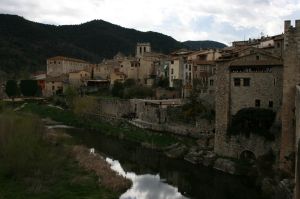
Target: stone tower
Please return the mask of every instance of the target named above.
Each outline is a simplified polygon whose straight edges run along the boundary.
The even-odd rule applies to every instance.
[[[283,79],[283,90],[282,113],[282,130],[280,152],[280,157],[279,161],[280,165],[280,168],[289,173],[293,173],[294,162],[295,142],[295,99],[296,87],[300,82],[300,20],[296,20],[295,27],[291,26],[291,21],[285,21],[284,28],[284,52],[283,56],[284,60]]]
[[[151,44],[149,43],[137,43],[136,50],[136,57],[139,58],[143,57],[144,53],[149,52],[151,52]]]

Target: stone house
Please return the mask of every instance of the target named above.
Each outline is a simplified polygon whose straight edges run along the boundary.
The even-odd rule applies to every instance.
[[[138,75],[140,68],[140,62],[135,58],[125,58],[120,64],[120,72],[124,73],[127,77],[129,79],[133,79],[139,82],[139,78]]]
[[[249,138],[231,136],[231,138],[227,138],[227,130],[233,116],[241,109],[253,107],[270,109],[276,112],[280,110],[282,95],[282,82],[283,62],[281,58],[261,49],[251,47],[246,50],[242,51],[238,57],[234,56],[230,58],[226,55],[223,59],[222,56],[217,62],[216,85],[216,102],[215,147],[215,153],[222,156],[237,158],[245,151],[250,151],[257,157],[266,153],[271,149],[276,150],[276,143],[263,141],[265,140],[256,136]]]
[[[118,69],[115,69],[114,72],[113,71],[110,75],[110,79],[108,80],[110,80],[110,84],[113,85],[116,81],[121,82],[123,83],[127,78],[126,73],[125,75],[122,71],[121,73]]]
[[[48,76],[46,77],[45,92],[45,96],[48,97],[59,94],[62,94],[67,87],[68,85],[68,78],[69,80],[68,74],[61,74],[63,75],[52,77],[54,76]]]
[[[119,69],[120,67],[120,62],[122,62],[121,60],[117,60],[114,59],[110,60],[103,60],[101,63],[97,64],[96,65],[93,72],[94,73],[94,77],[97,77],[103,79],[110,79],[110,75],[116,70],[114,69]]]
[[[69,73],[69,82],[70,86],[74,87],[75,88],[79,88],[86,85],[86,80],[91,79],[91,73],[87,71],[83,70],[80,71],[72,72]]]
[[[61,56],[58,56],[54,57],[47,59],[47,76],[58,76],[72,72],[87,69],[90,64],[87,62],[83,60],[71,58]]]

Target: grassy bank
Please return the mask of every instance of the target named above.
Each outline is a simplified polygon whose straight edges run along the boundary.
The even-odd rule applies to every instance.
[[[1,112],[0,117],[0,199],[6,199],[15,198],[21,199],[25,198],[36,199],[49,199],[62,198],[66,199],[87,198],[93,199],[106,198],[118,198],[121,193],[104,187],[98,181],[98,177],[92,172],[88,172],[82,169],[71,153],[68,146],[61,138],[59,142],[54,143],[45,138],[45,129],[39,118],[30,114],[6,112]]]
[[[181,138],[168,134],[159,133],[155,133],[151,131],[146,130],[137,128],[125,123],[111,124],[93,117],[81,117],[68,110],[61,110],[57,108],[51,107],[44,104],[28,103],[23,110],[23,111],[35,113],[36,114],[43,118],[50,118],[56,121],[64,123],[64,124],[87,129],[91,130],[108,135],[113,136],[132,141],[142,143],[147,143],[157,148],[162,148],[177,143],[183,143],[186,145],[194,144],[192,140],[187,138]]]

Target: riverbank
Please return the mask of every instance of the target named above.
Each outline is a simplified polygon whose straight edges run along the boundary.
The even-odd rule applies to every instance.
[[[42,199],[62,198],[71,199],[89,198],[93,199],[100,198],[117,199],[126,190],[131,186],[130,181],[120,176],[115,172],[110,169],[110,165],[97,155],[89,156],[89,150],[81,146],[75,146],[75,141],[68,135],[62,131],[51,129],[46,129],[40,119],[31,114],[6,112],[0,114],[0,125],[1,129],[0,134],[0,159],[1,163],[0,168],[0,198],[23,198]],[[89,167],[89,162],[93,162],[97,167]]]
[[[30,112],[38,115],[42,118],[48,118],[66,125],[72,126],[89,130],[111,136],[139,143],[147,147],[159,150],[163,150],[165,148],[175,144],[179,144],[187,146],[187,147],[196,145],[196,141],[194,139],[178,136],[163,133],[159,132],[155,132],[145,129],[141,129],[130,124],[126,122],[109,122],[101,120],[97,116],[91,115],[88,117],[81,117],[75,114],[69,110],[63,110],[45,103],[29,103],[23,107],[22,112]]]

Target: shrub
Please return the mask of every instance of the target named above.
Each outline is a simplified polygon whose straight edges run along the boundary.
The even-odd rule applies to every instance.
[[[123,96],[124,84],[122,82],[116,81],[115,80],[112,90],[112,94],[114,97],[118,97],[122,98]]]
[[[38,84],[36,80],[21,80],[20,85],[20,90],[23,96],[28,96],[26,97],[32,96],[36,96],[37,93],[39,89]]]
[[[6,83],[5,91],[7,95],[8,96],[13,99],[15,99],[13,98],[19,95],[19,89],[16,81],[14,80],[8,80]]]
[[[128,99],[133,98],[143,98],[152,97],[153,95],[153,90],[151,88],[140,86],[133,86],[135,87],[126,88],[124,91],[123,97]]]
[[[243,134],[249,137],[251,133],[259,135],[264,137],[267,139],[272,140],[274,139],[274,135],[270,132],[270,129],[275,119],[276,113],[271,110],[267,109],[255,108],[244,108],[246,109],[242,109],[235,114],[232,119],[230,127],[228,129],[228,134],[233,135]]]

